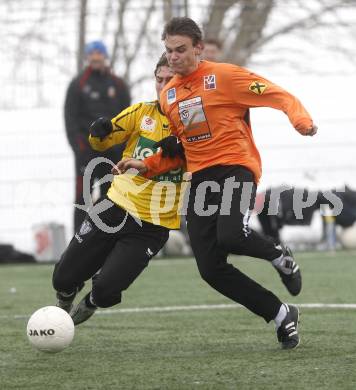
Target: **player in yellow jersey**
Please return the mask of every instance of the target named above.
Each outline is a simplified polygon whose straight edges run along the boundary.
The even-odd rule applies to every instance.
[[[85,219],[80,228],[75,234],[53,273],[53,285],[57,293],[57,305],[71,314],[75,325],[82,323],[93,315],[97,307],[110,307],[121,302],[122,291],[127,289],[148,264],[149,260],[162,248],[169,236],[169,229],[179,229],[180,222],[177,210],[183,171],[179,169],[151,179],[128,173],[115,177],[105,199],[101,200],[89,210]],[[99,118],[90,127],[90,143],[95,150],[102,151],[106,150],[114,145],[126,142],[123,158],[133,157],[141,159],[155,153],[157,149],[155,143],[171,133],[168,121],[161,111],[158,100],[152,102],[136,104],[124,110],[113,119]],[[173,76],[165,56],[161,57],[155,69],[156,90],[158,96],[162,89]],[[92,278],[92,290],[73,308],[74,298],[85,282]],[[105,210],[95,214],[98,207]]]

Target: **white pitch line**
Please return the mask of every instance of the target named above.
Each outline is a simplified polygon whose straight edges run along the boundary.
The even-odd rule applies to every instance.
[[[176,306],[147,307],[126,308],[118,309],[112,309],[98,310],[95,315],[108,315],[124,313],[151,313],[168,312],[185,311],[208,310],[233,309],[239,309],[243,307],[238,304],[207,304],[205,305],[198,305]],[[336,303],[302,303],[300,304],[296,304],[299,308],[314,309],[356,309],[356,303],[348,303],[344,304]],[[0,315],[0,320],[5,319],[25,319],[30,317],[30,315],[20,314],[18,315]]]
[[[154,307],[144,307],[120,309],[114,309],[98,310],[97,314],[106,315],[122,313],[136,313],[147,312],[151,313],[160,312],[185,311],[204,310],[234,309],[239,309],[244,307],[238,304],[212,304],[210,305],[200,305],[178,306]],[[295,304],[300,308],[316,308],[347,309],[356,309],[356,303],[344,304],[340,304],[308,303],[304,303],[300,304]]]

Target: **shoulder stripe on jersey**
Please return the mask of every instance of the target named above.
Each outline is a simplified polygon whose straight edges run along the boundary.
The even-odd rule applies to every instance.
[[[123,128],[123,127],[116,125],[117,127],[118,128],[112,131],[113,133],[122,131],[126,131],[127,130]]]
[[[137,107],[133,110],[122,115],[117,117],[114,123],[116,127],[117,126],[117,127],[122,130],[114,130],[113,132],[117,131],[121,131],[125,130],[123,129],[118,125],[117,124],[117,122],[127,116],[132,114],[141,108],[142,104],[143,103],[139,103],[138,107]]]

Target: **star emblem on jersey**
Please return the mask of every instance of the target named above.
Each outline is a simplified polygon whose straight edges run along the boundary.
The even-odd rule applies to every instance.
[[[260,81],[255,81],[250,84],[249,89],[252,92],[258,95],[262,95],[267,88],[267,85],[264,83]]]

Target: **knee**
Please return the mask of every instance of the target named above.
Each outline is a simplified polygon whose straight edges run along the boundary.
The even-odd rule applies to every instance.
[[[73,292],[76,287],[71,278],[70,275],[66,275],[61,272],[57,269],[55,269],[55,270],[52,277],[52,283],[53,287],[56,291],[69,293]]]
[[[219,273],[219,269],[217,267],[213,266],[206,265],[202,266],[202,265],[198,267],[201,278],[207,283],[212,286],[214,286],[218,277]]]
[[[109,289],[111,288],[100,283],[93,286],[92,293],[92,295],[94,302],[98,307],[105,308],[111,307],[121,302],[121,298],[122,296],[121,291]]]

